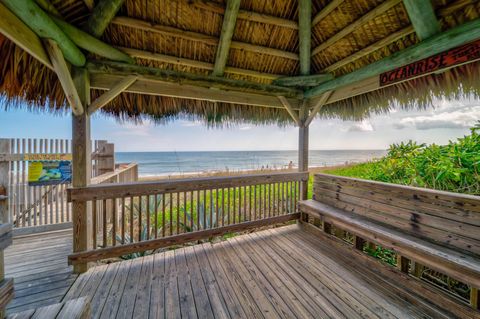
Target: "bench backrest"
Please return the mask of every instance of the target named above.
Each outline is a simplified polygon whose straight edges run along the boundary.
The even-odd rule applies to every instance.
[[[316,174],[314,180],[314,199],[321,202],[341,209],[361,215],[417,236],[480,255],[480,197],[476,196],[405,186],[323,174]]]

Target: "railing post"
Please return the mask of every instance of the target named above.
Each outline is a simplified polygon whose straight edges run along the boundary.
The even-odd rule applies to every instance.
[[[480,310],[480,293],[479,289],[475,287],[471,287],[470,294],[470,303],[472,308],[476,310]]]
[[[90,117],[86,111],[81,115],[76,116],[72,112],[72,158],[72,183],[73,187],[84,187],[90,185],[91,175],[91,156],[90,123]],[[87,202],[83,201],[75,201],[72,203],[73,221],[73,252],[87,251],[91,246],[91,239],[90,232],[92,231],[90,226],[91,220],[88,207]],[[73,68],[73,79],[77,90],[83,105],[89,105],[90,99],[90,92],[88,72],[84,69]],[[86,263],[73,266],[76,273],[86,272],[89,266]]]
[[[12,221],[9,215],[9,208],[8,195],[9,197],[8,191],[10,190],[9,185],[10,166],[10,162],[8,159],[4,161],[0,160],[0,213],[1,223],[8,223]],[[11,143],[9,139],[0,139],[0,154],[9,154],[11,150],[10,143]]]
[[[408,273],[409,271],[409,261],[406,257],[399,255],[397,255],[397,267],[401,272]]]

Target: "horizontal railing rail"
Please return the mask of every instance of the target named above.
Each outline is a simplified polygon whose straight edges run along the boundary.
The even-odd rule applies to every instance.
[[[75,240],[84,240],[92,242],[88,251],[75,252],[68,257],[71,264],[78,264],[113,257],[123,256],[128,258],[133,257],[142,252],[220,235],[283,222],[299,218],[297,202],[300,198],[300,184],[308,180],[308,172],[303,173],[277,173],[271,174],[197,178],[164,180],[164,181],[93,185],[81,188],[72,188],[68,190],[68,200],[75,204],[87,203],[90,208],[87,213],[91,222],[82,226],[87,228],[87,232],[74,232]],[[82,236],[89,238],[78,238]]]
[[[102,174],[91,179],[91,184],[95,185],[96,184],[104,184],[119,183],[134,182],[138,181],[138,163],[127,163],[125,164],[116,164],[115,171]]]

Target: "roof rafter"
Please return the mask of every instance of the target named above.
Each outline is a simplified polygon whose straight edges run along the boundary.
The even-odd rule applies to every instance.
[[[311,21],[312,17],[312,5],[311,0],[298,0],[299,22],[299,49],[300,67],[300,71],[301,75],[309,75],[311,66],[311,31],[312,25]]]
[[[187,99],[202,100],[216,102],[276,108],[284,109],[284,107],[276,96],[245,92],[231,91],[220,89],[212,89],[204,87],[168,82],[159,78],[139,76],[136,82],[129,86],[124,92],[138,94],[162,96]],[[111,84],[122,80],[125,76],[121,74],[90,73],[90,85],[92,89],[107,90],[111,89]],[[301,101],[299,99],[287,98],[288,101],[294,109],[298,110]]]
[[[214,67],[212,74],[216,76],[223,76],[227,62],[230,50],[233,35],[235,28],[238,13],[240,6],[240,0],[227,0],[227,5],[224,16],[219,43],[217,49],[215,62]]]
[[[436,17],[431,1],[432,0],[403,0],[403,2],[411,22],[414,28],[416,33],[420,40],[424,40],[441,31],[439,22]]]
[[[317,13],[317,15],[313,18],[312,23],[312,28],[327,16],[334,10],[340,6],[345,0],[333,0],[325,6],[321,11]]]
[[[156,53],[140,50],[122,47],[117,47],[122,51],[133,57],[167,63],[171,64],[191,67],[213,71],[213,63],[206,62],[189,59],[181,58],[173,56]],[[281,75],[276,74],[264,73],[256,71],[232,67],[225,67],[225,73],[235,74],[272,80],[279,78]]]
[[[39,37],[22,21],[0,2],[0,32],[13,42],[47,67],[53,70],[53,67]]]
[[[101,36],[122,5],[125,0],[100,0],[94,8],[92,13],[89,18],[85,26],[85,30],[90,34],[98,38]]]
[[[480,18],[463,24],[433,36],[415,45],[395,53],[383,59],[368,65],[353,72],[344,75],[322,84],[305,92],[305,97],[310,98],[320,95],[330,90],[339,88],[366,80],[372,77],[376,77],[377,89],[379,86],[378,75],[413,62],[423,59],[478,39],[480,38]]]
[[[362,25],[371,20],[402,2],[402,0],[388,0],[381,4],[370,11],[355,21],[349,24],[344,28],[312,50],[312,56],[314,56],[327,48],[332,45],[336,42],[348,35],[357,29]]]
[[[322,74],[316,74],[300,76],[286,77],[281,77],[273,81],[273,84],[284,86],[302,87],[311,86],[315,86],[319,84],[333,79],[333,75],[329,73],[324,73]]]
[[[170,36],[178,37],[190,40],[204,43],[210,45],[217,46],[219,41],[216,37],[195,32],[181,30],[177,28],[150,23],[146,21],[125,17],[115,17],[112,21],[113,24],[119,25]],[[232,41],[230,47],[236,49],[275,56],[293,60],[299,60],[299,56],[295,53],[258,45],[255,45],[243,42],[236,41]]]

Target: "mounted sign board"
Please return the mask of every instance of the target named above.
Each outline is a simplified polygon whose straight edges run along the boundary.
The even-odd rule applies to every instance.
[[[0,162],[9,161],[72,161],[72,154],[64,153],[41,154],[10,154],[0,153]]]
[[[41,186],[48,185],[69,184],[71,183],[72,175],[72,168],[71,161],[30,161],[28,167],[28,182],[29,186]]]
[[[434,55],[422,60],[417,61],[390,71],[380,74],[380,87],[386,86],[418,77],[424,75],[441,71],[452,67],[471,62],[480,59],[480,40],[469,43],[453,49]]]

